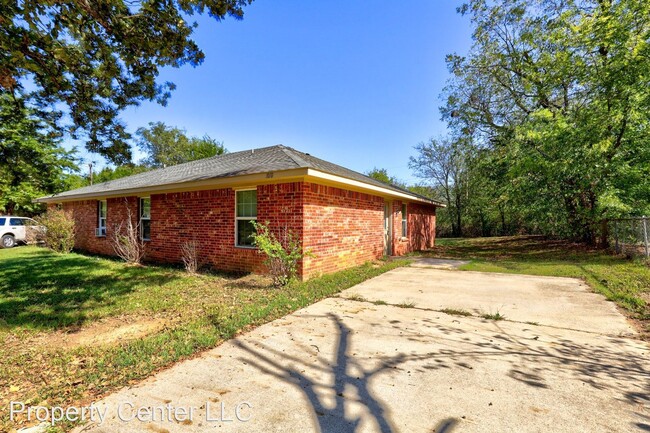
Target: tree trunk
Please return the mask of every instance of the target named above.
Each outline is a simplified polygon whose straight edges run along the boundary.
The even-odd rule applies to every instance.
[[[604,249],[609,248],[609,235],[608,222],[607,220],[603,220],[602,222],[601,220],[601,227],[600,238],[601,236],[600,244],[599,246]]]

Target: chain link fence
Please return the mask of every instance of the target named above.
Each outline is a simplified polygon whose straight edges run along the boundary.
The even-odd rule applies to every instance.
[[[640,256],[650,258],[650,247],[649,243],[650,231],[650,218],[644,217],[614,219],[608,220],[609,243],[617,254],[623,254],[629,256]]]

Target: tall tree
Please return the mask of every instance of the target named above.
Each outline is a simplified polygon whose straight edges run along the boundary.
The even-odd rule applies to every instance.
[[[6,95],[0,95],[0,212],[10,214],[16,213],[30,215],[40,211],[40,205],[32,203],[35,198],[63,190],[66,186],[64,173],[76,170],[74,151],[67,151],[60,146],[59,136],[43,118],[41,114],[27,108],[23,100],[14,100]]]
[[[448,99],[443,114],[457,136],[470,135],[477,144],[506,162],[502,182],[508,185],[510,203],[526,212],[529,221],[538,220],[547,232],[594,241],[597,221],[613,214],[641,212],[650,193],[650,139],[648,132],[650,116],[650,43],[650,3],[643,0],[587,0],[583,1],[527,0],[470,0],[459,12],[470,15],[474,29],[474,45],[467,56],[450,55],[447,60],[453,76],[447,88]]]
[[[378,180],[387,184],[403,188],[406,188],[406,183],[398,179],[397,177],[389,175],[387,170],[382,168],[382,169],[376,167],[366,173],[366,175],[374,179]]]
[[[457,237],[463,235],[463,216],[465,209],[468,190],[468,166],[469,152],[467,144],[460,140],[455,141],[448,138],[431,139],[427,142],[423,142],[416,146],[417,156],[410,158],[409,167],[414,171],[415,175],[423,180],[426,184],[441,191],[447,206],[447,211],[451,216],[452,235]]]
[[[48,111],[51,119],[56,119],[59,128],[69,130],[74,138],[84,134],[88,150],[102,155],[114,163],[128,163],[131,158],[127,131],[118,116],[123,109],[145,100],[166,104],[175,84],[169,82],[161,83],[157,79],[161,67],[179,67],[185,64],[198,66],[205,56],[191,37],[197,23],[185,21],[196,13],[206,13],[218,21],[229,15],[238,19],[243,18],[243,7],[253,0],[183,0],[131,2],[127,0],[73,1],[8,1],[0,4],[0,94],[16,96]],[[66,106],[65,116],[59,111]]]
[[[149,170],[147,166],[130,163],[132,164],[126,164],[114,167],[105,167],[103,168],[93,175],[93,183],[98,183],[105,182],[145,172]]]
[[[152,123],[146,128],[138,128],[137,135],[139,136],[138,147],[148,155],[142,163],[146,166],[152,168],[159,168],[196,160],[222,154],[227,151],[222,143],[206,135],[202,138],[194,137],[188,137],[185,130],[175,127],[168,126],[161,122]]]

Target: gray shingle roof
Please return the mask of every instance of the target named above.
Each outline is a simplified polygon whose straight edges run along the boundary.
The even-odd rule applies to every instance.
[[[113,194],[133,189],[180,184],[188,182],[278,171],[302,168],[309,168],[402,193],[437,204],[438,202],[393,185],[389,185],[370,177],[282,145],[274,146],[225,154],[142,173],[65,192],[42,198],[44,199],[73,197],[81,195],[96,195]]]

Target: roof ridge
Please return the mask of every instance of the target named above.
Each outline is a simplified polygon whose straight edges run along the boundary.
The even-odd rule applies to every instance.
[[[292,159],[292,161],[298,165],[300,167],[310,167],[310,165],[303,159],[298,155],[296,153],[297,151],[289,147],[282,145],[277,146],[288,156]]]

